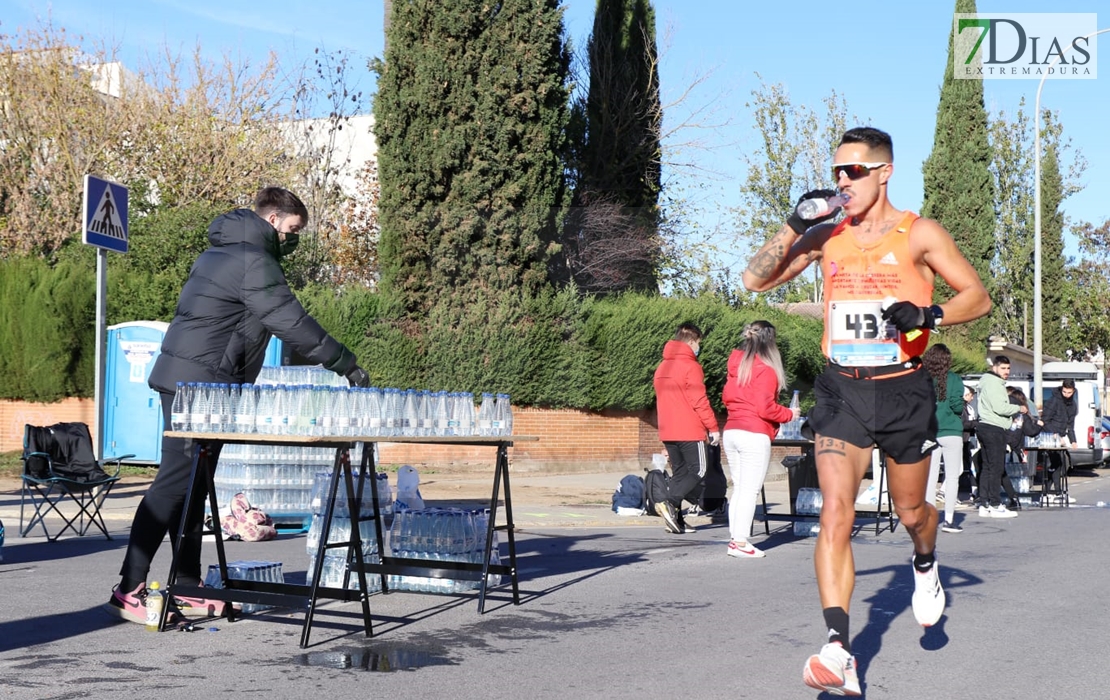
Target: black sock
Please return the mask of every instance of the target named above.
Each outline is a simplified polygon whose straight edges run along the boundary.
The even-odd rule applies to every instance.
[[[828,641],[840,643],[843,648],[851,654],[851,650],[849,636],[849,615],[843,608],[839,607],[823,608],[823,614],[826,625],[828,629]]]
[[[135,590],[138,586],[145,585],[145,581],[141,580],[135,580],[123,577],[118,589],[119,591],[129,593]]]
[[[935,550],[927,554],[919,554],[915,552],[913,563],[915,569],[919,572],[923,573],[932,568],[935,563]]]

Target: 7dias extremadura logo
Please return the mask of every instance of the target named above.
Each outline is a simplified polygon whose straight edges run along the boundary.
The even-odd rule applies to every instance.
[[[953,72],[956,79],[1041,79],[1045,78],[1092,79],[1097,77],[1097,44],[1093,35],[1097,32],[1097,17],[1095,13],[1015,13],[1011,14],[955,14],[953,29]]]

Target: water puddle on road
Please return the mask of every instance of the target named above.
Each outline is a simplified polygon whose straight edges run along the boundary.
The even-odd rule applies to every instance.
[[[396,647],[384,646],[375,648],[348,648],[302,654],[294,658],[297,664],[303,666],[381,672],[405,671],[430,666],[452,665],[456,663],[440,652],[418,649],[410,647]]]

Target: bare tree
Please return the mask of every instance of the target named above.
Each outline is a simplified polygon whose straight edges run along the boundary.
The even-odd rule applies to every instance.
[[[799,196],[810,190],[832,186],[828,167],[847,122],[847,107],[843,98],[833,91],[823,99],[823,113],[816,112],[805,105],[793,103],[784,85],[762,83],[745,106],[752,110],[760,146],[754,153],[742,156],[748,171],[741,192],[742,205],[736,210],[740,244],[752,250],[762,245],[766,238],[780,230]],[[819,271],[814,267],[809,283],[800,277],[770,293],[776,301],[820,300],[822,292]]]
[[[156,206],[173,207],[201,201],[229,207],[248,203],[261,184],[293,184],[303,165],[289,150],[279,125],[291,119],[293,103],[290,92],[277,75],[277,58],[272,55],[259,67],[225,57],[218,65],[204,59],[198,46],[187,59],[167,50],[133,75],[116,60],[114,52],[106,48],[76,49],[84,41],[48,24],[0,40],[0,255],[33,253],[52,258],[63,244],[77,237],[83,175],[90,172],[123,182],[132,188],[131,209],[136,216]]]

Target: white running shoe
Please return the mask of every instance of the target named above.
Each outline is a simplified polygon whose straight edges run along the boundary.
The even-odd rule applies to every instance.
[[[938,621],[943,613],[945,606],[945,595],[939,580],[939,565],[935,560],[933,565],[928,571],[920,572],[913,566],[915,587],[912,599],[912,606],[914,615],[918,623],[924,627],[930,627]]]
[[[990,513],[989,517],[999,519],[1003,519],[1014,518],[1018,516],[1017,512],[1009,510],[1003,505],[990,507]]]
[[[765,552],[748,543],[741,545],[735,541],[730,541],[727,552],[729,556],[739,558],[762,558],[766,556]]]
[[[861,694],[855,659],[838,643],[829,643],[824,645],[819,653],[810,657],[803,670],[803,680],[807,686],[838,696],[860,696]]]
[[[991,508],[987,506],[979,506],[978,511],[978,516],[987,518],[991,517]]]

